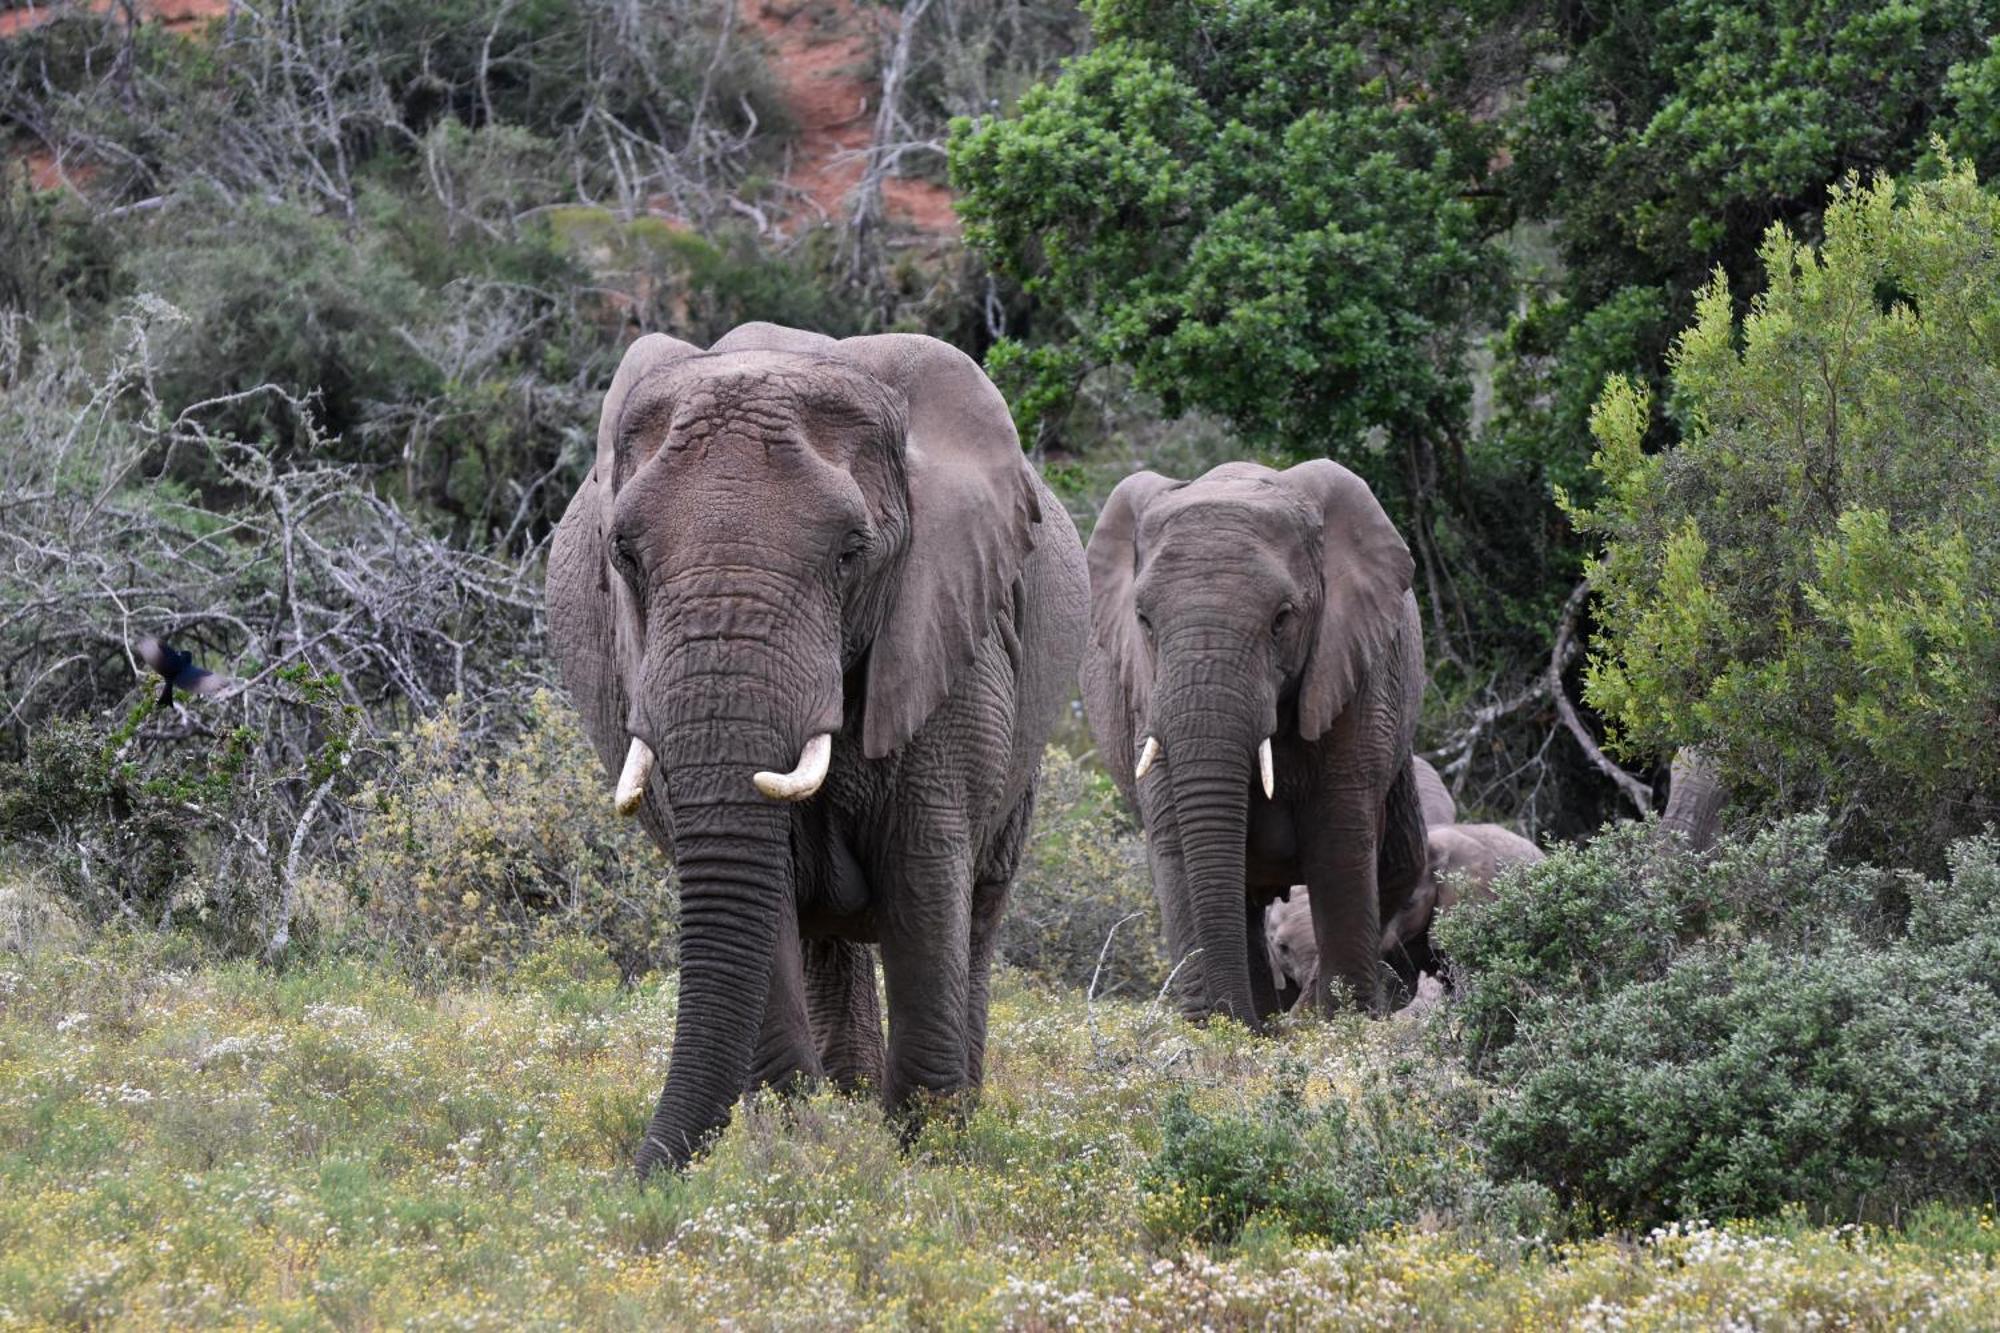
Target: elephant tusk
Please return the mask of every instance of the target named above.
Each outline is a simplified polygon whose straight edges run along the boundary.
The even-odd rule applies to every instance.
[[[759,772],[751,779],[760,793],[773,800],[797,801],[809,798],[819,790],[827,775],[831,760],[832,737],[830,733],[819,733],[810,738],[802,749],[797,766],[790,773]]]
[[[1156,738],[1149,735],[1145,739],[1134,773],[1134,781],[1143,779],[1152,768],[1161,752],[1161,746]]]
[[[639,806],[648,780],[656,761],[655,752],[643,741],[634,736],[631,741],[624,767],[617,784],[613,807],[620,816],[632,816]]]
[[[1267,736],[1258,747],[1258,757],[1260,776],[1263,792],[1267,799],[1274,799],[1275,789],[1273,753],[1271,739]]]

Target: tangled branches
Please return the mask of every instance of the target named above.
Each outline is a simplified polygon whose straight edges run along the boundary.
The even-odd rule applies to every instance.
[[[285,395],[268,385],[168,412],[154,389],[153,335],[179,312],[143,297],[121,322],[120,349],[109,371],[93,379],[79,360],[52,353],[23,377],[18,356],[1,367],[0,432],[19,442],[0,462],[0,757],[21,761],[25,775],[2,815],[10,833],[63,849],[87,896],[106,914],[175,909],[166,885],[186,868],[191,838],[216,839],[212,884],[282,880],[288,899],[302,851],[343,831],[343,803],[387,735],[458,696],[473,729],[513,727],[539,670],[539,551],[511,561],[450,547],[368,486],[360,471],[210,431],[204,418],[249,395]],[[169,635],[207,665],[229,668],[237,678],[213,704],[156,708],[129,646],[145,634]],[[166,834],[140,849],[104,837],[113,825],[130,832],[134,819]],[[285,927],[283,908],[256,927],[278,936]],[[274,894],[251,895],[267,913]]]

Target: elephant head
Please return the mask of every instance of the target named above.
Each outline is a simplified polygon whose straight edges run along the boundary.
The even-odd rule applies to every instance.
[[[1265,908],[1264,923],[1265,948],[1275,987],[1281,995],[1295,991],[1301,996],[1310,992],[1317,969],[1317,948],[1313,931],[1308,891],[1304,886],[1294,886],[1287,897],[1272,902]]]
[[[1114,667],[1138,752],[1133,758],[1138,781],[1163,764],[1163,801],[1172,808],[1186,880],[1177,948],[1197,947],[1205,1007],[1256,1027],[1246,929],[1246,831],[1253,791],[1270,800],[1279,782],[1272,742],[1281,732],[1313,744],[1333,727],[1374,667],[1398,649],[1413,565],[1407,548],[1365,483],[1344,467],[1321,459],[1278,472],[1249,462],[1227,464],[1190,483],[1143,471],[1122,481],[1106,504],[1087,549],[1096,647]]]
[[[915,335],[884,335],[839,341],[768,325],[743,325],[706,351],[654,334],[630,347],[602,403],[595,463],[559,533],[549,579],[551,626],[570,686],[617,781],[616,803],[670,841],[681,881],[680,1003],[670,1069],[639,1163],[681,1162],[722,1123],[745,1084],[771,973],[781,912],[795,911],[791,802],[811,800],[843,765],[864,765],[898,750],[943,700],[991,625],[1032,546],[1037,494],[1003,400],[973,362],[946,344]]]

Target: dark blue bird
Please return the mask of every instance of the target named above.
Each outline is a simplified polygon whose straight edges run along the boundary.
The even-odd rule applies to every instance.
[[[160,638],[146,637],[136,644],[137,655],[164,679],[158,706],[165,707],[171,704],[174,689],[178,687],[191,694],[215,695],[232,682],[230,677],[211,672],[194,664],[191,654],[176,650]]]

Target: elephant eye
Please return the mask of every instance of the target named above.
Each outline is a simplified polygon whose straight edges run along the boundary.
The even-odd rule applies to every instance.
[[[1280,637],[1287,629],[1291,623],[1295,612],[1293,607],[1288,604],[1280,607],[1274,617],[1271,630],[1273,637]]]
[[[1136,617],[1142,632],[1149,644],[1154,639],[1154,628],[1150,619],[1145,613],[1139,612]]]
[[[843,575],[850,573],[859,563],[866,550],[867,544],[866,534],[856,531],[848,535],[836,559],[836,570]]]
[[[637,573],[637,561],[627,536],[623,531],[614,533],[611,543],[612,559],[621,572],[629,576]]]

